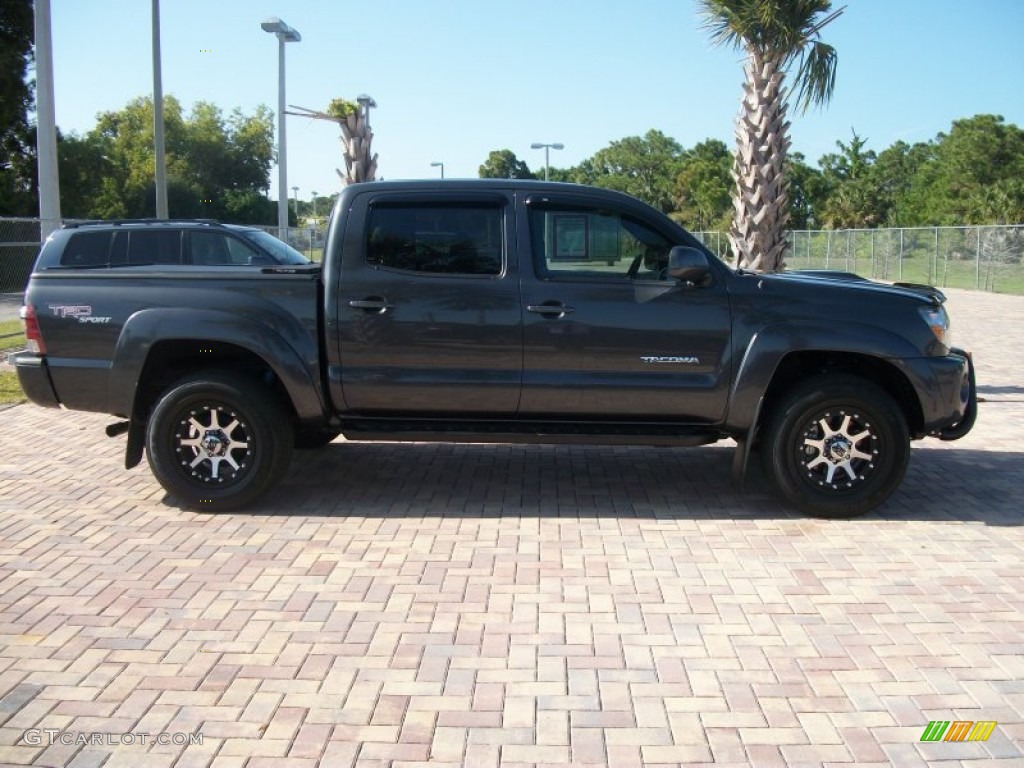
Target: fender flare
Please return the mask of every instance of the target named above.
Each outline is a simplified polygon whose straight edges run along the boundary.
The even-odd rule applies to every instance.
[[[758,330],[750,339],[736,372],[730,394],[726,423],[727,428],[734,433],[746,433],[750,437],[759,417],[763,400],[784,358],[793,354],[812,352],[858,355],[872,358],[891,365],[905,377],[908,372],[896,362],[902,358],[920,357],[921,353],[903,337],[872,326],[859,323],[846,323],[841,327],[823,327],[817,323],[803,322],[771,325]]]
[[[256,355],[272,370],[284,386],[298,419],[316,420],[324,417],[325,405],[318,374],[319,359],[315,340],[309,340],[306,360],[281,331],[299,340],[309,339],[309,331],[293,318],[290,326],[279,329],[238,314],[209,309],[181,308],[155,308],[140,310],[129,317],[122,328],[111,363],[108,398],[108,412],[133,415],[142,372],[155,345],[165,341],[195,341],[199,353],[205,341],[231,344]]]

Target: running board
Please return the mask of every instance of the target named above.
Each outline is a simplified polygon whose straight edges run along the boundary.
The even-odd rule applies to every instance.
[[[659,430],[640,433],[623,430],[605,431],[585,428],[574,430],[512,430],[488,429],[484,430],[373,428],[368,425],[349,425],[343,426],[342,431],[347,440],[356,441],[483,443],[601,445],[628,446],[687,447],[706,445],[716,442],[723,437],[719,432],[710,430],[680,431]]]

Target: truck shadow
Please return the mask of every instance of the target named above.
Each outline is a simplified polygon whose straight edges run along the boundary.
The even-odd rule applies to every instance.
[[[399,444],[336,442],[318,451],[298,452],[282,485],[247,511],[252,514],[387,517],[515,516],[522,517],[630,517],[648,519],[744,520],[803,519],[770,491],[755,456],[743,491],[731,482],[732,447],[674,448],[441,444]],[[880,508],[858,520],[932,520],[978,522],[1000,526],[1020,526],[1024,499],[1024,453],[935,448],[914,448],[906,479],[896,493]]]

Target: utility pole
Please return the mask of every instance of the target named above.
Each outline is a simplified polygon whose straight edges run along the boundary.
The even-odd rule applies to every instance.
[[[164,134],[164,118],[162,86],[162,73],[160,39],[160,19],[159,0],[152,0],[152,41],[153,75],[154,140],[155,166],[156,218],[165,220],[169,218],[167,191]]]
[[[37,151],[39,211],[41,222],[41,239],[45,240],[61,223],[55,116],[50,0],[35,0],[34,33],[36,69]]]

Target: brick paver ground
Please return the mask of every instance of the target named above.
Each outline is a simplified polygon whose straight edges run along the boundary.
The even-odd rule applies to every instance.
[[[285,483],[258,508],[238,514],[199,514],[170,507],[146,466],[122,470],[123,441],[102,436],[107,417],[19,406],[0,413],[0,764],[145,768],[149,766],[464,766],[923,765],[1024,765],[1024,372],[1024,298],[950,292],[957,340],[976,351],[983,402],[977,429],[960,443],[918,442],[903,488],[878,513],[853,521],[821,521],[796,515],[758,487],[741,494],[729,484],[730,449],[645,449],[337,443],[296,461]],[[987,743],[919,743],[929,720],[997,721]],[[153,744],[160,733],[173,743],[199,733],[202,744]]]

